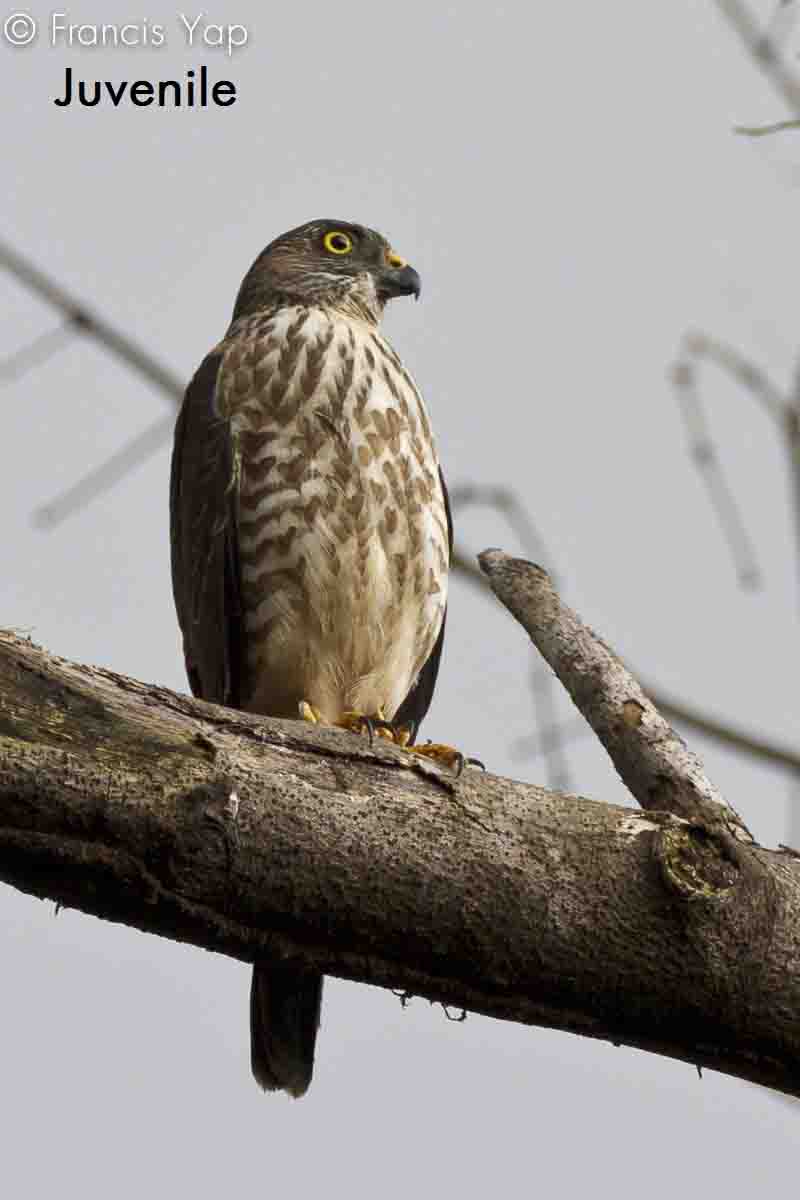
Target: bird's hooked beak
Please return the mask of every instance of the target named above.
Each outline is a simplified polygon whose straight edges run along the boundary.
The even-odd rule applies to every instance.
[[[386,254],[384,267],[378,276],[378,290],[382,300],[405,295],[413,295],[418,300],[421,289],[421,282],[417,271],[393,251],[389,250]]]

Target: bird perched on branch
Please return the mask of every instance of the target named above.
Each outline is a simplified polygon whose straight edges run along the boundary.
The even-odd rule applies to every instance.
[[[240,286],[229,331],[204,359],[187,390],[175,431],[171,486],[171,531],[173,586],[191,690],[203,699],[263,715],[300,718],[388,736],[402,746],[411,743],[431,701],[442,651],[452,530],[447,495],[424,403],[409,373],[378,329],[385,304],[394,297],[419,294],[420,278],[379,233],[353,223],[318,219],[278,237],[256,259]],[[255,964],[251,992],[251,1056],[254,1075],[263,1088],[302,1096],[311,1081],[323,977],[296,965]],[[421,752],[448,759],[448,747],[423,747]]]

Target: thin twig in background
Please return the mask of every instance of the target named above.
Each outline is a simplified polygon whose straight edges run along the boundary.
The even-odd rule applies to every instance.
[[[739,34],[757,65],[768,77],[796,117],[800,117],[800,76],[782,61],[779,51],[791,32],[798,16],[798,8],[795,0],[780,0],[765,34],[759,34],[755,21],[743,4],[727,0],[717,0],[718,6]],[[800,359],[798,359],[793,392],[786,398],[780,397],[783,410],[780,415],[792,480],[797,567],[800,573]],[[800,814],[798,810],[800,798],[800,773],[795,771],[790,783],[789,806],[790,841],[795,842],[800,838]],[[771,125],[735,127],[737,132],[756,137],[800,127],[800,119],[777,121]]]
[[[551,578],[555,579],[554,564],[542,536],[525,508],[511,489],[503,487],[469,484],[463,484],[450,489],[450,498],[453,506],[461,508],[474,505],[490,508],[503,514],[525,550],[534,556],[537,561],[546,564]]]
[[[176,375],[160,363],[140,345],[78,300],[6,243],[0,241],[0,265],[12,273],[23,285],[64,314],[67,320],[81,333],[95,340],[157,388],[171,396],[176,403],[180,403],[186,384]]]
[[[772,25],[772,30],[762,27],[747,5],[740,0],[716,0],[717,7],[738,35],[756,65],[795,114],[800,115],[800,76],[782,59],[781,44],[785,35],[784,25],[789,23],[785,12],[781,16],[781,9],[789,8],[788,4],[779,4]]]
[[[547,727],[543,725],[533,732],[514,739],[511,746],[512,757],[517,761],[534,758],[545,755],[553,732]],[[571,721],[563,721],[558,724],[557,733],[561,743],[564,747],[576,741],[583,739],[591,732],[583,719],[579,717]]]
[[[556,681],[548,667],[539,661],[537,655],[530,677],[534,714],[534,743],[538,752],[544,759],[547,783],[552,789],[565,791],[570,789],[570,777],[558,715]],[[556,578],[551,558],[543,538],[524,507],[512,491],[507,488],[466,484],[451,489],[450,497],[454,512],[470,505],[487,507],[503,514],[525,552],[536,561],[547,564],[552,578]],[[524,739],[516,739],[516,745],[530,744],[530,735]]]
[[[761,737],[704,714],[691,707],[663,695],[659,689],[645,684],[645,691],[666,716],[724,745],[779,769],[788,769],[800,775],[800,754]],[[92,316],[88,330],[98,343],[113,355],[119,354],[121,345],[133,351],[123,358],[133,367],[162,388],[175,399],[180,399],[183,389],[174,376],[148,353],[125,337],[105,321]],[[0,266],[4,266],[22,282],[74,321],[77,314],[85,314],[89,311],[17,253],[9,250],[0,243]],[[453,567],[460,577],[480,587],[484,594],[489,594],[484,577],[472,557],[456,546],[453,558]],[[105,488],[115,482],[104,476],[101,482]],[[139,436],[144,439],[156,429],[155,425]],[[82,483],[71,489],[73,496]],[[47,511],[51,506],[46,505],[38,511]],[[120,457],[125,454],[128,447],[119,452]],[[800,375],[797,392],[800,397]],[[101,466],[96,474],[104,472]]]
[[[80,301],[6,243],[0,242],[0,267],[4,267],[28,289],[62,313],[64,320],[56,329],[44,332],[28,345],[0,360],[0,380],[15,379],[45,361],[77,334],[89,337],[177,403],[181,401],[185,387],[181,379],[153,357],[147,350]],[[42,528],[52,528],[114,486],[123,475],[147,459],[168,440],[174,423],[174,414],[150,425],[106,462],[91,470],[73,485],[38,508],[33,515],[34,524]]]
[[[54,328],[43,331],[26,344],[0,361],[0,385],[5,385],[20,378],[28,371],[45,363],[68,344],[77,334],[76,323],[67,319]]]
[[[800,550],[800,437],[798,433],[798,398],[782,394],[765,373],[737,350],[715,337],[693,331],[684,336],[678,358],[671,370],[671,378],[676,390],[689,441],[690,452],[705,483],[732,555],[741,586],[753,587],[761,583],[754,546],[744,526],[735,498],[724,477],[697,386],[697,369],[700,362],[707,359],[729,375],[755,398],[776,426],[788,450],[796,494],[796,511],[798,518],[798,546]]]
[[[174,413],[170,413],[150,425],[109,458],[51,500],[37,508],[33,515],[34,524],[41,529],[52,528],[85,507],[104,493],[112,489],[122,478],[148,459],[170,440],[175,423]]]
[[[751,126],[735,125],[733,129],[735,133],[752,137],[761,137],[792,129],[800,128],[800,119],[789,119],[762,126]]]
[[[547,785],[555,790],[568,791],[571,785],[563,735],[563,723],[558,720],[556,682],[548,667],[537,662],[530,671],[531,694],[533,701],[534,723],[538,754],[545,760]],[[517,752],[515,757],[520,760],[519,748],[521,739],[516,739]]]
[[[670,373],[678,398],[680,411],[686,430],[690,454],[706,487],[709,498],[730,551],[739,582],[744,587],[754,588],[760,586],[761,580],[755,548],[742,519],[734,494],[728,484],[710,430],[705,408],[697,388],[697,361],[701,356],[700,339],[693,336],[684,340],[683,352]]]
[[[774,421],[783,424],[786,413],[786,401],[779,389],[774,386],[765,372],[750,361],[737,350],[715,337],[698,331],[690,331],[683,339],[684,358],[698,360],[706,358],[731,375],[749,391]]]
[[[779,0],[772,16],[765,29],[765,35],[773,46],[783,50],[791,35],[798,20],[798,7],[797,0]]]

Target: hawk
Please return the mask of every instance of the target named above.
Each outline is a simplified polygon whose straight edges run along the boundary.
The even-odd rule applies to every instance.
[[[187,389],[175,430],[170,497],[173,588],[191,690],[198,698],[258,714],[378,730],[403,745],[414,737],[431,701],[442,651],[452,533],[448,499],[424,403],[412,378],[378,328],[386,301],[420,292],[419,276],[378,233],[359,224],[317,219],[278,237],[258,256],[240,286],[230,328],[202,362]],[[322,976],[310,971],[265,961],[254,965],[250,1004],[252,1070],[261,1087],[301,1096],[310,1084],[321,1004]]]

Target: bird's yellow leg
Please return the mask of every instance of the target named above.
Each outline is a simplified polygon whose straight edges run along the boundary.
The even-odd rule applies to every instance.
[[[453,747],[446,744],[428,742],[424,744],[412,744],[413,727],[404,725],[392,725],[385,732],[385,736],[389,737],[395,745],[410,752],[430,759],[452,770],[459,776],[466,765],[484,766],[479,760],[466,757],[462,752]]]
[[[301,719],[310,723],[327,725],[360,734],[367,733],[371,739],[375,734],[392,741],[396,741],[394,731],[386,719],[383,709],[379,708],[376,714],[370,715],[354,711],[347,711],[343,713],[340,719],[332,722],[326,720],[321,711],[307,700],[301,700],[298,706],[299,714]]]
[[[304,699],[299,705],[299,716],[305,721],[316,724],[326,724],[358,734],[368,734],[371,740],[377,735],[410,752],[430,759],[460,775],[465,765],[484,766],[479,760],[466,757],[462,752],[446,744],[429,742],[424,744],[411,744],[413,728],[403,725],[394,725],[386,719],[383,708],[379,708],[373,716],[351,710],[344,712],[338,721],[327,722],[319,709]]]
[[[318,723],[325,724],[324,719],[319,709],[312,705],[307,700],[301,700],[298,706],[299,715],[302,720],[311,723]]]

